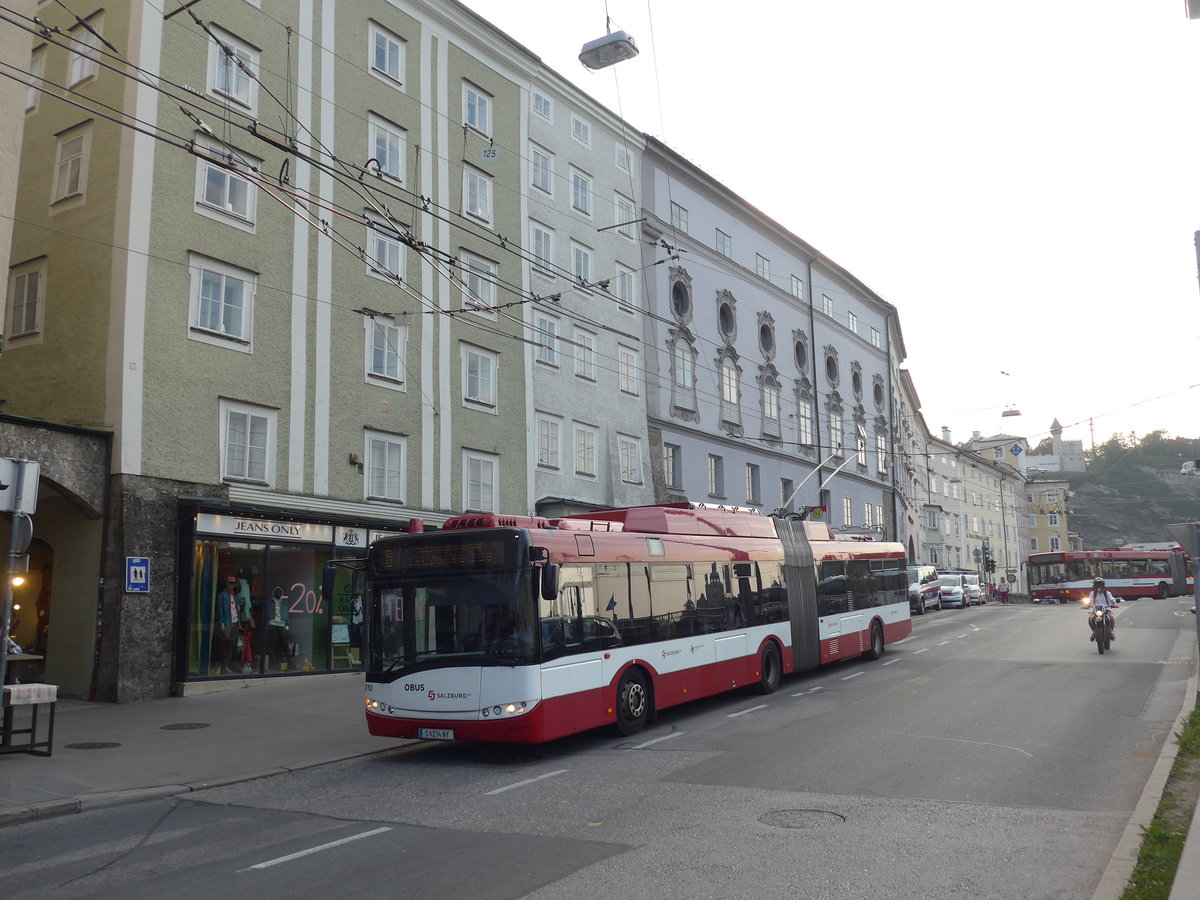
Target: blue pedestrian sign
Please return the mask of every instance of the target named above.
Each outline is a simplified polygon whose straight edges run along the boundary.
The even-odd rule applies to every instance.
[[[149,593],[149,581],[150,559],[146,557],[126,557],[126,568],[125,593]]]
[[[1010,448],[1010,452],[1015,456],[1019,456],[1022,451],[1022,446],[1019,444],[1013,444]]]

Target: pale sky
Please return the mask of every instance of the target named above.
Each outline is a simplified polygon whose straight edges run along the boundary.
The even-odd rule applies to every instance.
[[[1009,0],[1003,4],[957,0],[725,0],[463,0],[474,10],[633,126],[658,138],[851,272],[898,309],[911,370],[930,430],[948,426],[955,442],[1002,431],[1039,441],[1057,416],[1069,438],[1101,442],[1117,432],[1164,430],[1200,441],[1200,296],[1193,234],[1200,228],[1200,23],[1186,19],[1183,0]],[[633,35],[641,55],[596,73],[576,59],[583,43],[605,34],[606,7],[614,28]],[[1021,410],[1021,417],[1000,418],[1008,406]]]

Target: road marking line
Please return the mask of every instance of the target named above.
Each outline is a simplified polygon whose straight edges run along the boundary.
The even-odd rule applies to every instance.
[[[844,677],[840,680],[849,680],[855,677],[865,674],[866,673],[861,670],[850,675]]]
[[[949,643],[951,641],[947,640],[938,643],[937,646],[942,646]]]
[[[334,841],[274,859],[253,865],[238,872],[269,868],[273,866],[339,846],[361,839],[392,830],[391,827],[382,827],[376,829]]]
[[[961,639],[966,637],[969,636],[969,633],[965,633],[958,636],[957,635],[957,639]]]
[[[632,749],[643,749],[659,742],[680,736],[684,732],[676,732],[655,738],[634,746]]]
[[[726,716],[729,718],[733,718],[755,711],[767,708],[767,704],[761,704]]]
[[[900,661],[899,659],[893,659],[882,663],[883,666],[887,666]]]
[[[501,793],[517,788],[529,785],[541,780],[565,773],[570,770],[563,769],[551,772],[532,778],[490,791],[485,792],[485,796],[493,795]]]
[[[922,649],[914,651],[914,655],[924,652],[926,652],[931,648],[922,648]]]

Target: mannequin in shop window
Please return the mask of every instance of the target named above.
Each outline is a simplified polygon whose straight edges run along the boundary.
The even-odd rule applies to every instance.
[[[289,652],[288,618],[289,610],[287,599],[280,587],[274,587],[266,612],[266,650],[270,655],[272,667],[282,671],[287,669]]]
[[[215,648],[217,668],[216,674],[233,674],[234,659],[237,649],[237,638],[240,619],[239,608],[240,595],[238,580],[231,576],[226,579],[224,591],[217,597],[217,621],[215,625]]]

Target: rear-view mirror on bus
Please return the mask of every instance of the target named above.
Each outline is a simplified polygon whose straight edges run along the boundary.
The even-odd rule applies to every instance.
[[[551,601],[557,599],[559,592],[559,582],[560,568],[558,564],[554,563],[548,563],[541,569],[541,595],[544,600]]]

